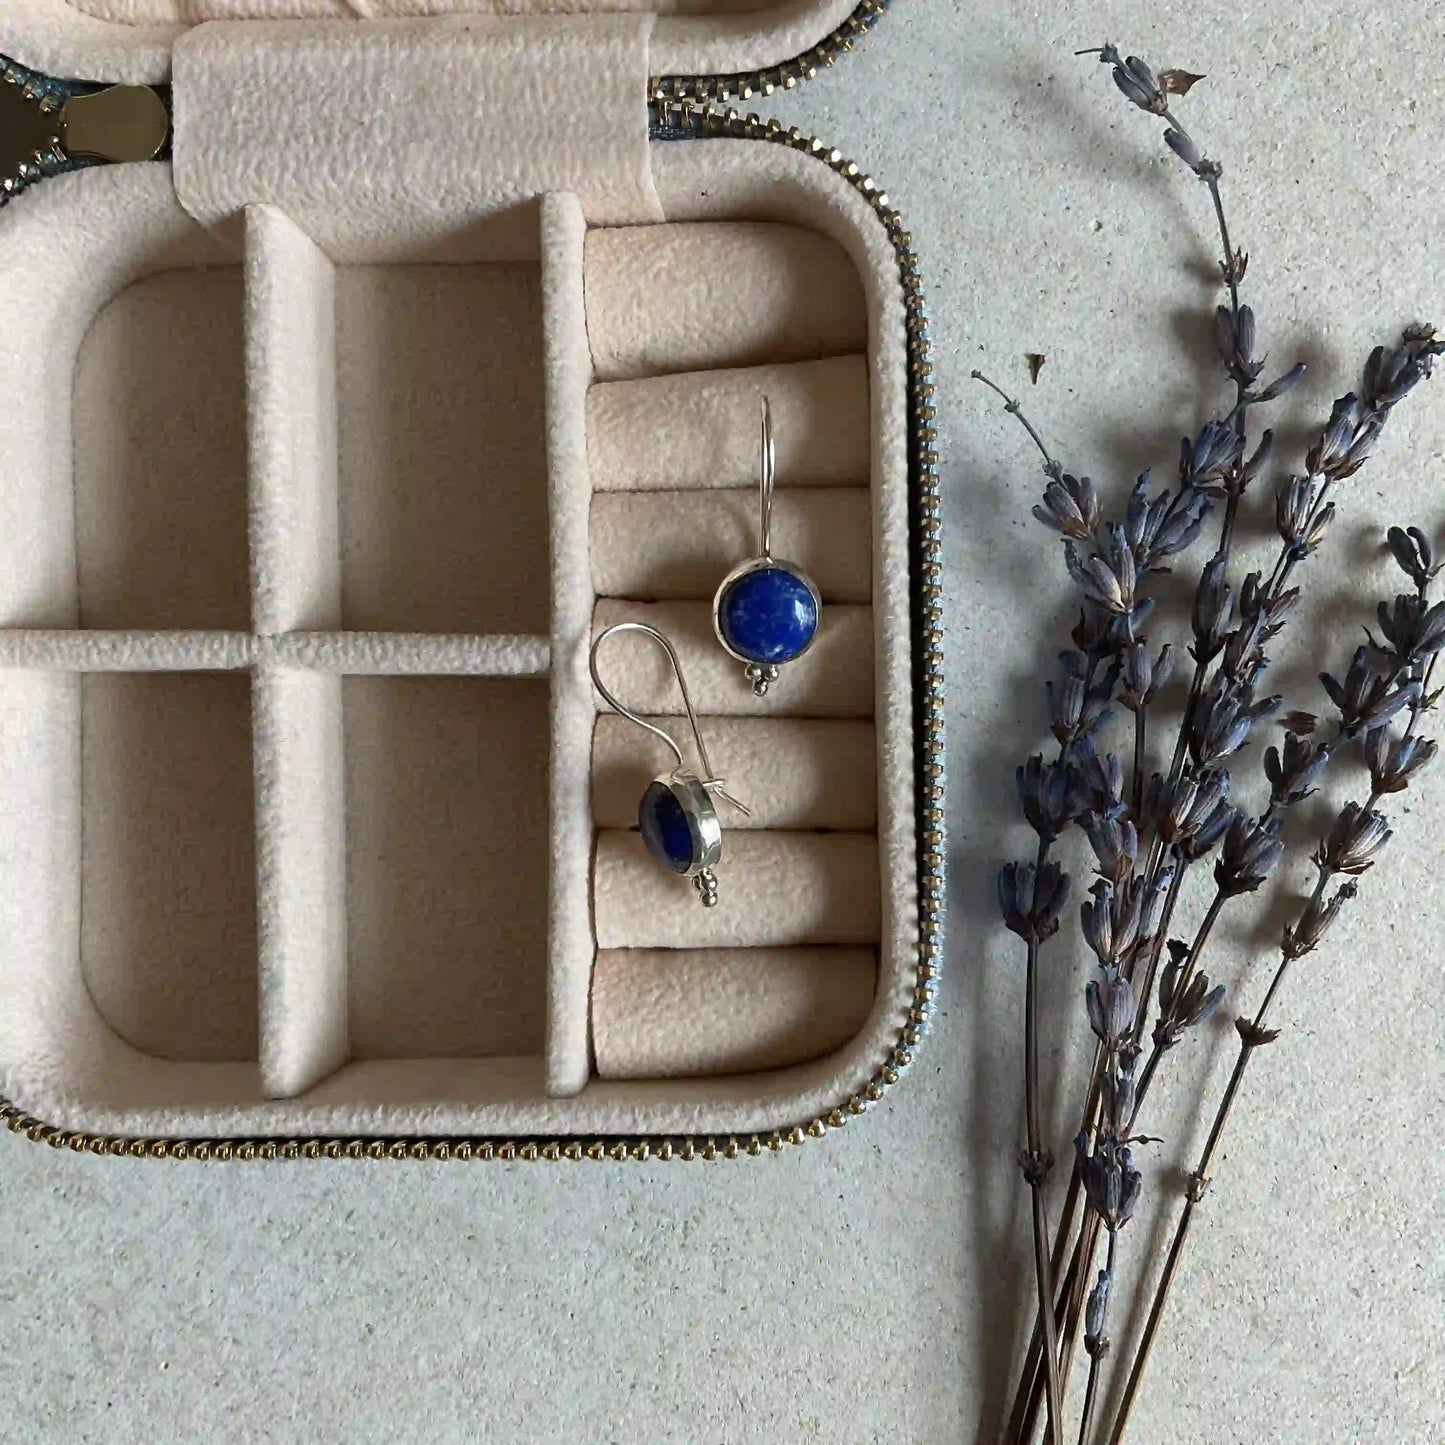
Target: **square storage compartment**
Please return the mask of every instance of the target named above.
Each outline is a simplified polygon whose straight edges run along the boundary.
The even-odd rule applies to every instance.
[[[130,285],[103,307],[82,341],[74,376],[74,507],[77,625],[97,629],[248,629],[250,612],[248,575],[246,410],[242,328],[243,282],[239,266],[164,271]]]
[[[348,629],[448,633],[546,633],[549,624],[547,484],[544,438],[540,267],[534,262],[467,265],[398,264],[342,267],[336,273],[337,384],[342,625]]]
[[[257,897],[250,679],[242,673],[89,674],[7,669],[0,672],[0,877],[0,970],[5,992],[0,1041],[7,1091],[43,1087],[62,1101],[61,1120],[77,1109],[121,1119],[149,1108],[231,1106],[259,1102]]]
[[[258,1052],[257,934],[250,684],[246,675],[197,674],[97,674],[77,678],[80,700],[80,963],[87,989],[99,1013],[117,1034],[143,1053],[181,1061],[254,1060]]]
[[[546,682],[503,679],[352,677],[342,682],[345,752],[349,1033],[353,1059],[534,1056],[543,1052],[547,989],[548,691]]]

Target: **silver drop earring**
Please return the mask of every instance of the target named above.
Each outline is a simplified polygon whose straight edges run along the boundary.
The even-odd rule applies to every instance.
[[[718,887],[714,868],[723,856],[722,833],[713,797],[718,796],[747,817],[751,810],[726,791],[723,780],[715,778],[676,651],[667,637],[649,624],[627,620],[608,627],[593,641],[589,662],[591,676],[598,693],[617,713],[665,742],[677,761],[672,772],[658,776],[648,785],[639,803],[639,827],[646,846],[655,859],[672,872],[691,879],[705,908],[717,905]],[[701,764],[702,777],[686,768],[681,748],[668,733],[623,705],[608,689],[599,676],[597,661],[601,645],[611,636],[631,630],[652,638],[664,649],[676,677]]]
[[[771,522],[775,469],[775,455],[769,399],[762,397],[759,473],[760,553],[732,570],[720,584],[713,602],[714,631],[727,653],[745,664],[745,674],[757,696],[764,696],[780,674],[780,665],[801,658],[815,642],[821,613],[821,598],[815,583],[799,565],[771,556]]]

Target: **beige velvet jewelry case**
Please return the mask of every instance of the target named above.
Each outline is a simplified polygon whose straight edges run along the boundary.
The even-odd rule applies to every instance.
[[[722,108],[723,101],[794,83],[869,28],[881,5],[664,0],[646,14],[603,0],[568,14],[463,0],[7,0],[0,49],[60,129],[49,171],[0,215],[0,1089],[11,1127],[71,1147],[152,1155],[716,1156],[801,1141],[866,1110],[905,1069],[928,1019],[938,959],[943,844],[937,504],[925,314],[909,239],[888,198],[855,166],[810,139]],[[669,750],[600,702],[587,671],[592,638],[623,618],[651,622],[675,643],[716,769],[753,816],[726,813],[715,909],[645,854],[636,803]],[[769,397],[777,446],[776,549],[812,574],[824,601],[817,644],[760,698],[713,636],[711,598],[723,575],[756,552],[759,397]],[[38,76],[158,87],[173,109],[171,144],[159,160],[74,168],[64,149],[64,88]],[[666,655],[635,633],[607,639],[607,686],[693,750]]]

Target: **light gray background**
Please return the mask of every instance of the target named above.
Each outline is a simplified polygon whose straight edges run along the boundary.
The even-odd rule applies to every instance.
[[[948,529],[954,903],[949,972],[938,1029],[913,1076],[879,1112],[821,1143],[752,1162],[684,1165],[157,1165],[61,1156],[8,1136],[0,1141],[0,1439],[75,1441],[974,1441],[997,1416],[1009,1371],[1021,1274],[1016,1023],[1020,975],[984,901],[994,865],[1021,837],[1003,815],[1005,764],[1041,724],[1025,675],[1053,650],[1067,596],[1052,548],[1025,514],[1039,480],[1021,440],[965,377],[975,363],[1024,388],[1023,352],[1050,358],[1028,402],[1069,460],[1116,485],[1150,459],[1167,469],[1177,436],[1208,414],[1198,395],[1213,243],[1202,192],[1162,151],[1155,124],[1125,106],[1100,68],[1069,53],[1108,37],[1157,61],[1211,74],[1181,108],[1220,160],[1263,336],[1281,362],[1306,355],[1313,378],[1284,418],[1292,440],[1352,379],[1359,356],[1417,315],[1445,319],[1439,228],[1445,7],[1332,4],[978,5],[899,0],[870,41],[802,93],[765,104],[871,167],[903,210],[920,248],[935,323]],[[1422,798],[1334,946],[1311,962],[1278,1017],[1290,1032],[1260,1063],[1190,1255],[1137,1440],[1324,1442],[1445,1440],[1441,947],[1445,897],[1433,879],[1444,806]],[[1367,514],[1445,523],[1445,381],[1408,403],[1313,575],[1336,658],[1356,635],[1350,593],[1382,583]],[[1198,1135],[1166,1111],[1150,1179]],[[1050,1007],[1073,1007],[1083,970],[1054,973]],[[1224,1030],[1194,1053],[1228,1063]],[[1125,1239],[1135,1253],[1149,1235],[1146,1218]]]

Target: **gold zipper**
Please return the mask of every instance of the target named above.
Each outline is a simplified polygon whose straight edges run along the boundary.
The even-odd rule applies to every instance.
[[[521,1139],[331,1136],[279,1139],[248,1137],[181,1139],[134,1137],[66,1130],[45,1123],[0,1097],[0,1120],[13,1132],[61,1150],[135,1158],[217,1160],[335,1159],[462,1160],[713,1160],[780,1151],[842,1128],[880,1101],[910,1065],[933,1017],[942,958],[945,856],[941,526],[933,377],[928,315],[912,239],[887,195],[852,161],[795,128],[690,100],[660,99],[653,104],[653,122],[661,133],[674,137],[747,139],[783,145],[815,158],[846,180],[868,203],[884,227],[896,253],[905,307],[907,349],[912,560],[915,571],[915,708],[919,748],[917,790],[919,822],[919,954],[909,1011],[888,1057],[865,1086],[834,1109],[786,1129],[740,1135],[626,1136]]]
[[[734,99],[748,100],[754,97],[768,97],[780,90],[793,90],[800,82],[813,78],[819,69],[830,68],[841,55],[851,51],[889,6],[890,0],[861,0],[846,20],[820,42],[799,56],[769,69],[725,75],[655,77],[649,81],[649,98],[651,102],[682,101],[707,104]]]

